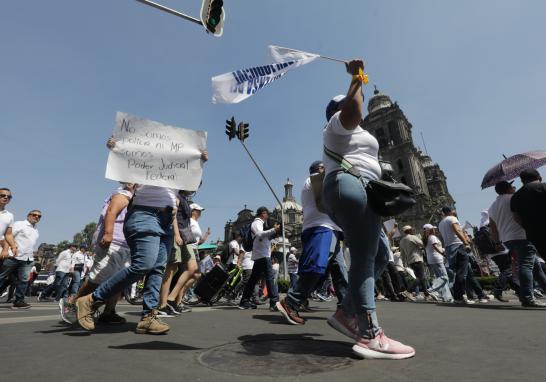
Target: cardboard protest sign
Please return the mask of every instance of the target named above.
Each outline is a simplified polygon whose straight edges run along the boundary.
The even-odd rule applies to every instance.
[[[387,233],[391,232],[396,224],[397,224],[395,219],[392,219],[388,220],[383,223]],[[393,238],[397,238],[401,236],[401,234],[398,228],[396,228]]]
[[[116,116],[116,123],[113,136],[116,141],[116,145],[110,152],[108,159],[105,177],[112,180],[185,190],[196,190],[201,182],[203,164],[201,160],[201,152],[206,149],[207,132],[197,131],[176,127],[118,112]]]

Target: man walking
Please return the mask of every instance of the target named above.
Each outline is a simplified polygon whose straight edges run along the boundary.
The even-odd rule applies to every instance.
[[[29,277],[30,272],[34,264],[34,259],[33,254],[39,237],[39,233],[36,227],[42,216],[40,210],[33,210],[28,213],[26,221],[18,221],[13,224],[12,230],[17,251],[16,254],[10,251],[9,258],[5,259],[0,270],[0,290],[2,290],[4,284],[8,281],[11,274],[16,273],[17,280],[16,283],[15,300],[11,309],[26,309],[30,308],[30,304],[26,303],[24,299],[28,285]]]
[[[277,307],[288,323],[295,325],[305,324],[305,319],[298,314],[305,305],[309,296],[328,272],[332,272],[332,279],[338,300],[338,308],[346,294],[348,281],[344,258],[340,243],[342,236],[341,230],[322,209],[320,200],[322,191],[320,187],[314,187],[314,178],[324,174],[324,166],[322,161],[315,161],[310,166],[309,170],[310,176],[305,181],[301,195],[303,210],[303,225],[302,238],[303,250],[299,260],[297,279],[290,289],[286,298],[277,303]]]
[[[242,298],[239,305],[239,309],[255,309],[258,307],[251,300],[255,286],[262,276],[265,278],[270,304],[270,311],[278,311],[275,305],[278,300],[278,292],[274,282],[274,277],[271,259],[271,240],[277,235],[281,228],[280,224],[275,223],[273,228],[267,230],[263,230],[269,218],[269,210],[265,207],[260,207],[257,211],[257,215],[251,226],[251,234],[253,239],[252,258],[254,262],[252,272],[249,280],[245,287]]]
[[[81,283],[82,274],[86,265],[87,255],[87,245],[81,244],[78,251],[73,255],[72,260],[72,279],[69,288],[68,296],[72,296],[76,295],[80,287]]]
[[[430,297],[437,301],[438,300],[437,296],[428,292],[429,285],[425,273],[425,265],[423,255],[424,246],[422,240],[414,234],[414,229],[410,226],[405,226],[401,229],[404,234],[400,242],[400,250],[402,258],[407,266],[413,269],[416,277],[416,285],[419,287],[417,296],[418,298],[421,291],[425,294],[425,300]]]
[[[444,216],[438,227],[444,242],[445,250],[448,258],[449,266],[455,274],[455,279],[453,287],[453,295],[455,303],[463,304],[474,303],[464,299],[464,294],[466,290],[466,282],[469,266],[469,254],[471,250],[471,244],[467,236],[463,231],[456,216],[455,210],[449,206],[445,206],[441,209]]]
[[[538,263],[536,258],[537,254],[536,248],[528,238],[526,231],[517,221],[525,221],[532,238],[539,237],[532,225],[533,220],[528,218],[535,214],[530,211],[528,201],[533,201],[533,191],[537,186],[532,186],[518,195],[510,183],[504,182],[505,184],[497,184],[496,189],[499,188],[501,192],[489,210],[490,221],[493,238],[500,247],[501,241],[517,259],[520,288],[519,298],[523,307],[542,307],[546,305],[536,302],[534,294],[534,281],[533,272],[535,267]],[[523,171],[521,177],[523,185],[522,190],[530,183],[540,184],[540,175],[534,170]],[[546,287],[546,278],[543,273],[536,272],[536,280],[542,287]],[[540,209],[539,199],[534,201],[538,203],[536,207]]]
[[[12,253],[16,254],[17,248],[13,238],[12,227],[14,223],[14,215],[8,211],[5,208],[12,198],[12,195],[10,189],[3,187],[0,190],[0,265],[2,260],[8,257],[9,250],[11,249]]]
[[[543,183],[539,172],[535,170],[525,170],[520,174],[520,178],[523,185],[512,197],[510,206],[517,220],[526,232],[527,239],[531,241],[542,258],[546,260],[546,183]]]
[[[55,293],[55,300],[58,301],[62,298],[66,288],[67,278],[70,274],[72,270],[72,258],[76,252],[77,246],[74,244],[70,244],[68,249],[59,253],[55,263],[56,267],[55,272],[55,278],[54,282],[38,295],[38,302],[46,302],[51,301],[50,297],[53,292]]]

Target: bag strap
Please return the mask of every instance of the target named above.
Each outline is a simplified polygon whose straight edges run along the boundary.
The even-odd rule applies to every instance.
[[[338,163],[343,170],[344,171],[360,179],[361,175],[361,174],[357,171],[351,163],[342,156],[332,151],[325,146],[324,147],[324,153],[331,159]]]

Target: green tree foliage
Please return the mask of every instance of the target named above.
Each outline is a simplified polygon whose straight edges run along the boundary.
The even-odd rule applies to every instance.
[[[57,252],[59,253],[67,249],[70,244],[73,243],[77,245],[86,244],[91,250],[92,239],[98,224],[94,222],[90,222],[85,226],[83,230],[75,234],[73,238],[72,242],[65,240],[62,241],[57,244]]]

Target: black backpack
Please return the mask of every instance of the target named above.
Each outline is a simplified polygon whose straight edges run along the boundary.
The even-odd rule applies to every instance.
[[[493,254],[498,252],[495,244],[493,240],[488,226],[484,226],[479,229],[475,235],[474,241],[481,254],[485,255],[486,254]]]
[[[241,233],[243,247],[246,252],[251,252],[253,248],[253,244],[254,240],[251,229],[252,222],[250,222],[239,228],[240,235]]]

